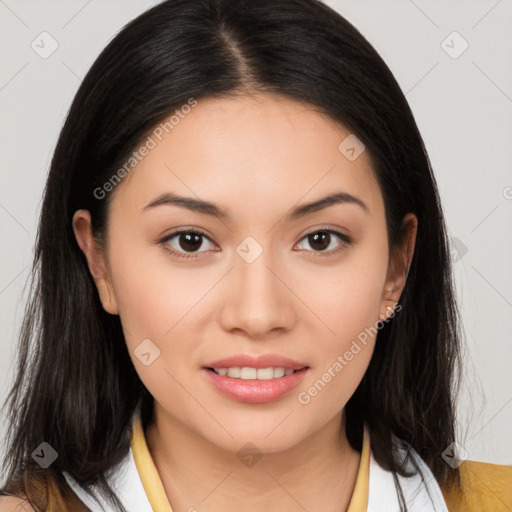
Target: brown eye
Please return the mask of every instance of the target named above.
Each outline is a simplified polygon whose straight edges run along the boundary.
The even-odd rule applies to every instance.
[[[178,243],[181,249],[185,251],[190,251],[194,252],[200,248],[202,244],[202,235],[194,233],[187,233],[183,234],[178,234]]]
[[[307,235],[302,240],[307,240],[307,245],[309,245],[311,251],[315,253],[327,253],[324,255],[331,255],[337,253],[345,248],[349,245],[351,241],[349,237],[339,232],[333,230],[329,230],[318,230]],[[302,249],[305,244],[301,241],[298,246]],[[342,241],[336,245],[336,238]]]
[[[322,251],[326,250],[330,244],[331,238],[331,234],[326,232],[318,232],[313,234],[312,234],[307,237],[311,247],[315,250]]]
[[[198,250],[204,246],[204,240],[207,240],[210,244],[212,243],[206,235],[198,231],[190,230],[183,230],[170,234],[160,241],[160,242],[170,253],[178,257],[189,258],[194,258],[198,256],[196,253],[206,252]]]

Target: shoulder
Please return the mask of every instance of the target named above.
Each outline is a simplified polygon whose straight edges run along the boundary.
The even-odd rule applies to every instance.
[[[512,466],[501,465],[470,461],[466,461],[459,466],[460,476],[460,491],[453,489],[443,489],[443,494],[450,512],[456,512],[460,511],[469,512],[475,511],[482,512],[490,511],[495,512],[509,512],[512,508]]]
[[[34,512],[35,510],[26,500],[18,497],[6,496],[0,496],[0,512]]]
[[[70,510],[74,512],[90,512],[89,508],[84,504],[72,490],[66,489],[64,497],[61,493],[61,490],[57,489],[54,484],[49,488],[49,501],[44,506],[38,503],[39,508],[32,507],[24,494],[22,496],[6,495],[0,495],[0,512],[39,512],[43,506],[45,510],[59,512],[59,511]]]

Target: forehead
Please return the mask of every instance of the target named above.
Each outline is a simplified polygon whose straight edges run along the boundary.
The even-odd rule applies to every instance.
[[[125,203],[136,203],[141,209],[159,194],[169,192],[210,200],[222,205],[229,215],[240,216],[245,209],[256,208],[277,206],[290,207],[297,202],[307,202],[333,192],[344,192],[360,198],[366,203],[371,214],[378,215],[383,207],[381,195],[366,150],[355,159],[348,159],[343,149],[353,136],[343,125],[320,113],[312,105],[297,102],[282,96],[257,94],[252,96],[199,99],[194,107],[183,110],[169,122],[170,116],[149,132],[143,142],[150,148],[119,185],[115,195],[123,198]]]

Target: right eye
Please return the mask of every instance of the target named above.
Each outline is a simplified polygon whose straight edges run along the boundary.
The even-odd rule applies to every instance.
[[[203,245],[203,239],[207,239],[211,243],[212,243],[208,236],[200,231],[192,230],[181,230],[170,234],[163,238],[159,243],[169,252],[174,256],[181,258],[196,258],[199,256],[194,252],[206,252],[204,251],[198,251]]]

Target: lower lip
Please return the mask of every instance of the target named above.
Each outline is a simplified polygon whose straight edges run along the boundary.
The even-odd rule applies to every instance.
[[[212,371],[205,368],[202,370],[211,383],[221,392],[229,397],[241,402],[254,404],[271,402],[278,399],[297,386],[302,381],[309,370],[309,366],[289,375],[274,379],[265,380],[232,378],[227,376],[221,376]]]

